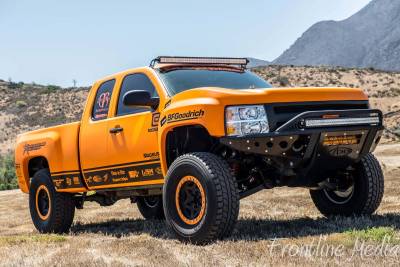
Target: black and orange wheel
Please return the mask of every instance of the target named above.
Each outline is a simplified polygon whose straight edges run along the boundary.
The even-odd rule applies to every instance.
[[[165,218],[163,208],[162,200],[162,196],[160,195],[155,195],[153,196],[146,196],[138,197],[137,200],[137,205],[138,209],[142,215],[145,219],[154,220],[162,220]]]
[[[163,190],[163,196],[164,212],[167,223],[175,234],[177,238],[185,242],[200,244],[208,243],[229,236],[232,232],[238,216],[239,208],[239,196],[237,188],[237,182],[230,172],[228,164],[222,159],[214,154],[202,152],[197,152],[183,155],[176,159],[169,168]]]
[[[34,224],[37,230],[42,233],[64,233],[68,232],[73,221],[75,209],[75,203],[71,194],[65,193],[57,193],[51,181],[50,174],[48,169],[43,169],[36,172],[33,177],[30,185],[29,202],[31,217]]]
[[[374,213],[380,205],[384,191],[384,176],[382,170],[378,161],[373,154],[369,153],[362,158],[353,168],[354,169],[350,174],[347,181],[343,178],[344,182],[339,188],[332,190],[325,189],[315,190],[310,190],[311,197],[318,210],[325,216],[334,216],[339,215],[343,216],[362,215],[370,215]]]

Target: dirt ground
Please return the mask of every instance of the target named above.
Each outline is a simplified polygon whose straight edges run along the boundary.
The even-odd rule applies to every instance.
[[[71,233],[67,235],[39,235],[30,220],[27,195],[17,190],[0,192],[0,266],[167,266],[253,266],[270,265],[287,266],[300,265],[382,266],[384,265],[400,265],[400,144],[379,146],[375,154],[382,163],[385,173],[385,195],[377,214],[370,217],[336,217],[327,219],[321,216],[311,202],[307,190],[282,188],[260,192],[241,201],[239,221],[233,236],[229,239],[205,246],[198,246],[180,243],[171,236],[162,221],[147,221],[143,220],[136,207],[128,201],[121,201],[111,207],[102,207],[93,203],[85,203],[85,209],[77,211]]]

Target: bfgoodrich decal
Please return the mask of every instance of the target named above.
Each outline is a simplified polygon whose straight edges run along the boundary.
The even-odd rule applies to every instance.
[[[181,113],[177,112],[175,113],[169,114],[162,118],[160,123],[162,127],[165,123],[168,123],[180,121],[196,119],[203,117],[205,113],[204,110],[200,109],[201,110],[195,110]]]

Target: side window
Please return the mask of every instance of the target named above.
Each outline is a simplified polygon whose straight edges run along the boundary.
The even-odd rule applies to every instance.
[[[123,97],[126,92],[133,90],[144,90],[149,92],[152,97],[158,97],[157,91],[154,86],[150,80],[146,75],[141,73],[131,74],[126,76],[123,81],[120,90],[118,103],[116,115],[118,116],[137,113],[151,110],[151,108],[141,107],[131,107],[123,105]]]
[[[96,96],[94,102],[92,113],[92,119],[95,120],[99,120],[106,119],[108,114],[109,107],[114,86],[115,82],[115,80],[110,80],[101,84],[97,91]]]

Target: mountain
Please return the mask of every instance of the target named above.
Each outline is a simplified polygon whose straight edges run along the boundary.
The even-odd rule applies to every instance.
[[[372,67],[378,69],[394,71],[400,71],[400,0],[373,0],[361,10],[349,18],[342,21],[324,21],[317,23],[310,28],[287,50],[273,62],[274,64],[295,65],[322,65],[356,67]]]
[[[248,57],[249,62],[248,65],[249,68],[261,67],[262,66],[267,66],[271,64],[271,62],[264,60],[259,59],[250,57]]]

